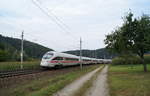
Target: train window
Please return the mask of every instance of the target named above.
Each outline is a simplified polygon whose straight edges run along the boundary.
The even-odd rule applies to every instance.
[[[79,60],[75,58],[65,58],[65,60],[77,61]]]
[[[52,60],[63,60],[63,58],[61,57],[57,57]]]
[[[44,55],[43,58],[44,59],[49,59],[54,55],[52,53],[48,53]]]
[[[91,60],[85,59],[82,60],[85,61],[89,61]]]
[[[88,61],[90,60],[84,59],[82,60],[84,61]]]

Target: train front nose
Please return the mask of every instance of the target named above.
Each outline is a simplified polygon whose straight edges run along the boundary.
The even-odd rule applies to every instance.
[[[48,61],[46,60],[42,60],[40,66],[47,67],[48,65]]]

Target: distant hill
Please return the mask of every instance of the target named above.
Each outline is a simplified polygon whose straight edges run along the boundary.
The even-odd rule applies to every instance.
[[[16,60],[20,60],[20,52],[21,40],[19,39],[8,37],[7,37],[0,35],[0,61]],[[25,60],[34,59],[40,59],[43,55],[44,53],[48,51],[52,51],[52,49],[45,47],[39,44],[35,43],[25,40],[24,41],[24,58]]]
[[[107,59],[111,59],[117,56],[120,56],[120,54],[111,53],[105,48],[100,48],[102,49],[90,50],[82,50],[82,56],[94,58],[105,59],[103,58]],[[75,55],[80,56],[80,50],[69,50],[71,51],[66,51],[63,53],[67,53]],[[149,52],[144,53],[146,54],[150,54],[150,50]]]
[[[100,48],[102,49],[90,50],[82,50],[82,56],[95,58],[99,58],[104,59],[105,58],[109,59],[114,57],[117,55],[113,54],[109,53],[111,52],[107,52],[109,51],[104,48]],[[79,56],[80,54],[80,50],[72,50],[70,51],[66,51],[63,53],[67,53]]]

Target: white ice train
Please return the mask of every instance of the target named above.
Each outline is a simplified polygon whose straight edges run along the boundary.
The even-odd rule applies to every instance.
[[[81,62],[82,62],[83,65],[87,64],[91,64],[104,63],[111,63],[111,60],[109,59],[99,59],[84,57],[83,56],[81,61],[80,60],[80,57],[78,56],[72,55],[70,54],[57,52],[53,51],[50,51],[45,54],[44,55],[41,61],[41,62],[40,66],[43,67],[47,67],[45,68],[52,67],[57,67],[68,66],[79,65],[80,63]]]

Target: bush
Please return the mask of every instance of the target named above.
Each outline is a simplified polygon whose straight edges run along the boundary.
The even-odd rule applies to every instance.
[[[10,53],[9,55],[8,51],[2,50],[0,50],[0,63],[2,61],[6,61],[10,59]]]
[[[122,57],[117,57],[112,60],[112,64],[116,65],[120,65],[131,64],[141,64],[141,58],[137,56],[120,56]],[[144,57],[144,61],[146,64],[150,63],[150,55],[145,55]]]
[[[145,63],[149,64],[148,63],[150,64],[150,54],[148,54],[144,56]]]
[[[127,57],[117,57],[112,60],[112,64],[118,65],[122,64],[120,65],[129,64],[140,64],[141,63],[141,59],[137,56],[127,56],[129,57],[125,56]]]

